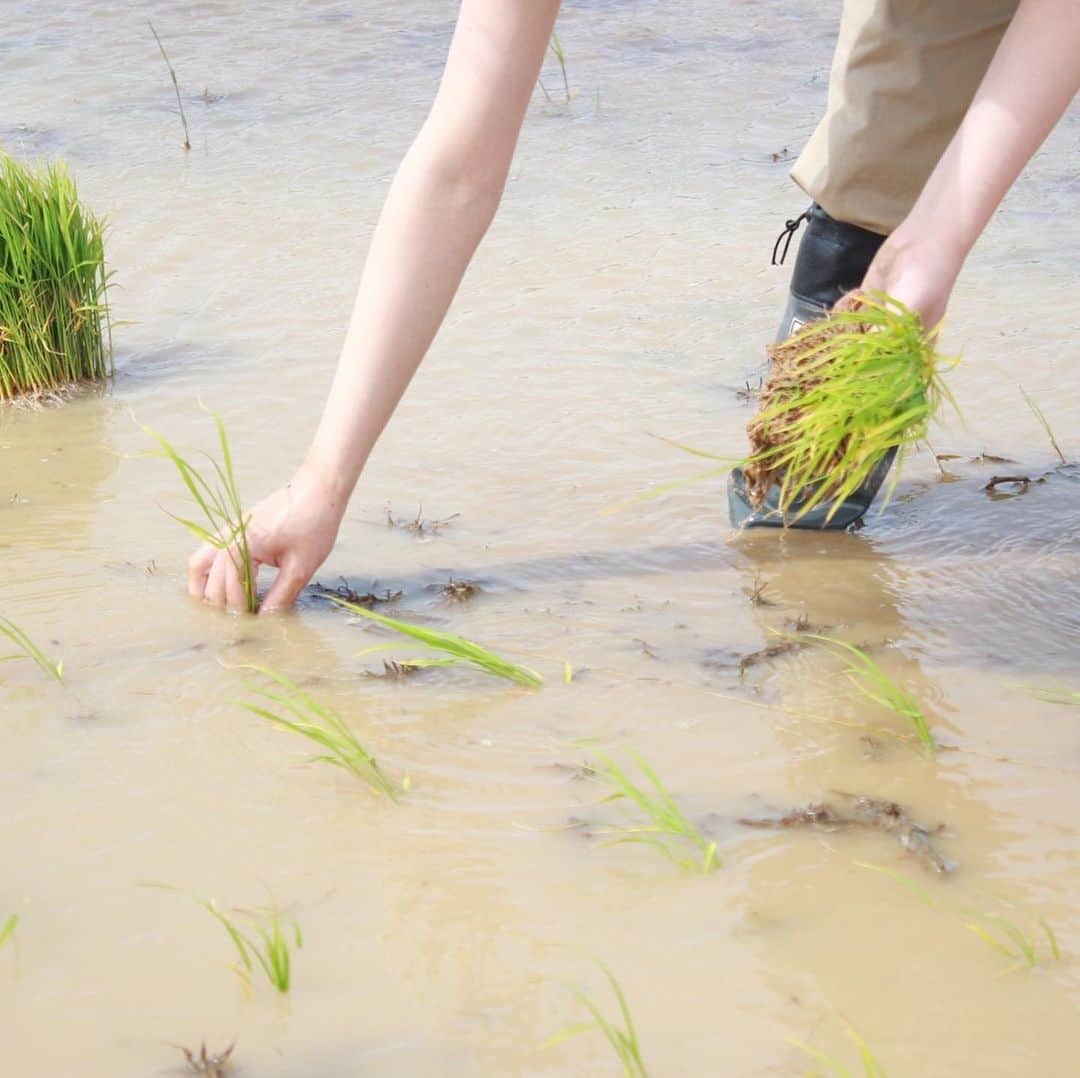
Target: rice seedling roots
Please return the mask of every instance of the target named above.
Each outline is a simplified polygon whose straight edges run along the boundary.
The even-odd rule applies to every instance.
[[[770,362],[768,374],[758,392],[758,411],[747,427],[750,446],[750,457],[744,469],[747,494],[756,507],[762,504],[772,484],[783,477],[774,461],[777,450],[783,448],[782,435],[783,428],[764,419],[763,415],[778,405],[797,388],[806,388],[807,376],[803,369],[808,356],[814,355],[833,338],[850,331],[851,327],[826,318],[807,331],[767,347]],[[856,311],[860,300],[853,292],[837,301],[833,312]],[[834,466],[843,461],[842,453],[838,453],[833,462]]]
[[[843,795],[847,804],[841,809],[824,801],[797,808],[783,816],[767,818],[742,818],[737,821],[744,826],[760,828],[778,828],[809,827],[826,830],[854,827],[878,830],[895,835],[903,848],[918,858],[926,867],[939,874],[947,874],[955,870],[955,863],[941,854],[931,842],[931,837],[941,831],[944,827],[929,828],[913,819],[898,803],[862,795]]]

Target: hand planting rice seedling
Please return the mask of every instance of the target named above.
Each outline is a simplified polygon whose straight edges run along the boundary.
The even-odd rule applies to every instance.
[[[212,416],[217,430],[221,453],[221,462],[203,453],[214,471],[209,481],[163,435],[148,427],[142,429],[160,445],[160,454],[175,465],[185,486],[203,515],[206,525],[168,513],[199,539],[219,550],[226,550],[238,570],[243,589],[246,612],[254,614],[258,611],[257,571],[250,549],[247,530],[249,519],[245,512],[236,481],[229,442],[223,422],[217,413],[204,409]]]
[[[925,329],[919,315],[886,294],[848,294],[829,315],[770,348],[771,366],[760,397],[759,410],[748,426],[751,453],[733,478],[733,516],[740,498],[756,513],[770,514],[786,525],[798,523],[819,506],[820,525],[828,525],[845,504],[868,490],[871,499],[895,454],[902,454],[923,439],[942,399],[952,400],[940,376],[943,363],[936,351],[937,328]]]
[[[8,639],[18,650],[16,654],[0,656],[0,662],[27,659],[35,663],[39,668],[58,682],[63,684],[62,662],[55,662],[49,659],[21,628],[8,619],[0,616],[0,635]]]
[[[81,383],[100,383],[112,374],[111,337],[106,293],[109,276],[104,264],[104,222],[81,205],[74,182],[63,164],[52,164],[35,170],[0,152],[0,401],[54,394]]]
[[[804,638],[821,645],[843,661],[846,668],[845,672],[852,684],[867,698],[909,720],[920,744],[927,753],[934,753],[938,748],[927,719],[913,696],[897,686],[873,660],[861,649],[844,641],[818,634],[805,634]]]
[[[296,733],[323,747],[325,751],[311,757],[310,761],[321,761],[346,770],[368,785],[375,792],[396,801],[409,786],[408,777],[399,784],[386,775],[375,758],[366,750],[346,723],[331,709],[321,704],[283,675],[261,666],[243,667],[270,678],[281,691],[258,689],[259,702],[247,702],[243,704],[246,709],[279,727]]]
[[[451,657],[452,661],[465,663],[492,675],[534,688],[540,687],[544,682],[540,673],[508,661],[481,646],[463,638],[395,619],[332,595],[330,600],[345,610],[372,621]]]
[[[622,1022],[622,1027],[606,1017],[595,1002],[582,989],[575,990],[575,995],[591,1016],[591,1020],[568,1027],[547,1042],[545,1046],[552,1046],[572,1037],[596,1030],[601,1032],[613,1050],[628,1078],[647,1078],[648,1073],[643,1060],[637,1034],[624,992],[608,967],[602,963],[597,963],[608,983],[615,997]]]
[[[605,799],[605,803],[622,800],[637,806],[648,823],[607,825],[597,833],[614,835],[605,845],[635,843],[653,847],[684,870],[706,873],[716,870],[721,864],[716,852],[716,843],[707,839],[680,809],[656,774],[639,754],[632,752],[628,753],[648,782],[648,788],[637,785],[607,754],[594,752],[600,764],[595,769],[597,775],[613,788],[613,792]],[[682,852],[687,847],[696,848],[699,856],[691,857]]]

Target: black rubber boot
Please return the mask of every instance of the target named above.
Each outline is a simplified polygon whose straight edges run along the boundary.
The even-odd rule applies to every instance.
[[[778,342],[824,315],[841,296],[861,283],[885,236],[834,219],[815,203],[801,216],[788,222],[773,251],[773,264],[782,264],[792,237],[804,219],[808,223],[801,240],[792,276],[788,301],[777,334]],[[803,516],[798,516],[799,498],[790,506],[786,521],[778,507],[779,489],[775,486],[769,491],[763,504],[756,509],[747,498],[742,469],[733,469],[728,486],[729,507],[732,525],[738,527],[788,527],[811,529],[844,529],[856,523],[865,513],[885,479],[895,455],[895,449],[886,454],[861,487],[839,505],[832,501],[822,502]]]

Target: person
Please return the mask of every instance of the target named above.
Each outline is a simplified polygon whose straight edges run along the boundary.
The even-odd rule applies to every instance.
[[[887,292],[918,312],[928,327],[940,322],[965,259],[1006,193],[1080,88],[1080,0],[966,0],[948,5],[901,0],[846,0],[830,81],[826,114],[794,167],[793,177],[815,201],[794,268],[784,334],[797,322],[816,316],[851,286]],[[247,535],[255,564],[278,569],[260,609],[266,613],[288,609],[330,553],[353,490],[370,452],[440,327],[462,277],[499,204],[517,141],[558,13],[559,0],[462,0],[442,80],[427,118],[396,173],[375,229],[327,403],[309,450],[292,479],[253,508]],[[189,591],[212,604],[240,611],[245,603],[234,554],[204,544],[188,561]]]

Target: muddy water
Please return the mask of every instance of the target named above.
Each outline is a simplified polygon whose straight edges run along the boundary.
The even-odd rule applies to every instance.
[[[571,4],[560,22],[575,100],[563,104],[554,66],[536,94],[502,211],[432,354],[370,464],[322,580],[404,590],[397,611],[480,640],[544,671],[548,685],[533,695],[459,671],[433,671],[400,684],[363,678],[374,636],[308,594],[294,618],[255,623],[202,610],[182,594],[187,538],[160,510],[184,507],[167,465],[145,457],[147,423],[186,447],[212,448],[199,397],[221,410],[233,436],[242,488],[253,499],[289,474],[315,425],[376,211],[436,80],[454,14],[452,3],[151,4],[182,81],[194,148],[185,157],[164,69],[136,5],[7,1],[0,50],[0,140],[18,155],[68,158],[89,201],[111,217],[118,374],[109,391],[54,410],[0,414],[0,609],[66,662],[66,691],[26,664],[5,664],[0,682],[0,918],[19,913],[16,941],[0,951],[0,1027],[5,1073],[44,1077],[166,1074],[182,1057],[165,1043],[236,1045],[236,1072],[252,1076],[602,1074],[618,1069],[595,1034],[542,1050],[546,1038],[583,1015],[569,987],[579,984],[608,1006],[592,956],[611,965],[630,999],[646,1058],[655,1074],[805,1074],[795,1037],[856,1066],[850,1023],[894,1075],[1066,1074],[1074,1068],[1080,944],[1080,711],[1038,701],[1018,685],[1080,685],[1080,472],[1060,468],[1016,384],[1041,401],[1067,452],[1080,453],[1075,341],[1080,336],[1075,111],[1050,141],[977,250],[954,299],[948,344],[965,358],[951,381],[967,424],[950,417],[933,438],[938,452],[1002,454],[1017,463],[911,460],[891,506],[858,535],[730,535],[719,481],[680,490],[609,516],[600,511],[648,485],[690,475],[698,464],[649,435],[737,453],[748,408],[734,392],[758,373],[787,275],[767,265],[774,233],[804,202],[784,173],[824,100],[833,18],[810,4]],[[718,843],[724,866],[709,878],[686,877],[645,847],[602,848],[563,824],[615,818],[597,782],[572,777],[588,753],[579,739],[641,752]],[[240,709],[251,660],[280,668],[339,709],[392,772],[413,778],[407,804],[378,803],[344,774],[304,763],[306,747]],[[808,652],[738,668],[798,616],[865,646],[920,701],[947,750],[928,761],[902,740],[903,722],[860,698],[828,657]],[[936,879],[884,833],[747,830],[735,821],[837,796],[835,790],[893,798],[930,826],[957,873]],[[290,997],[236,979],[227,938],[194,903],[143,883],[157,881],[240,908],[277,901],[305,930]],[[1004,915],[1035,935],[1039,915],[1054,929],[1065,957],[1020,970],[965,927],[982,913]],[[1050,477],[1018,494],[981,489],[1000,470]],[[398,517],[456,518],[435,535],[386,526],[386,506]],[[472,602],[450,606],[437,593],[450,576],[482,585]],[[929,907],[898,880],[866,865],[904,874],[935,903]]]

